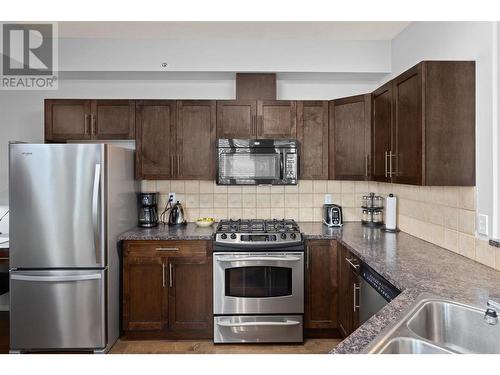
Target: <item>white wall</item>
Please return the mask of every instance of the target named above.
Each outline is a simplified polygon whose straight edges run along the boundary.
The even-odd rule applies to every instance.
[[[494,22],[413,22],[392,41],[392,73],[381,82],[385,82],[419,62],[423,60],[476,60],[476,184],[477,188],[476,205],[478,214],[487,214],[489,218],[489,234],[492,235],[493,225],[493,198],[494,194],[493,185],[493,127],[498,125],[494,120],[493,115],[496,104],[493,99],[493,92],[495,84],[493,78],[498,67],[495,61],[496,28]]]
[[[59,71],[208,71],[227,72],[243,71],[256,72],[261,71],[276,72],[390,72],[390,41],[337,41],[317,39],[274,39],[271,34],[269,39],[236,39],[229,36],[225,39],[210,38],[182,39],[137,40],[81,38],[64,38],[59,41]],[[161,68],[162,62],[168,62],[168,69]]]

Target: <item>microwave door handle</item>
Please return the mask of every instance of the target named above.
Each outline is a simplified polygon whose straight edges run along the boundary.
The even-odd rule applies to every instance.
[[[286,164],[285,161],[286,157],[286,153],[284,152],[281,153],[280,162],[280,166],[279,171],[280,169],[280,180],[282,181],[284,178],[284,169]]]

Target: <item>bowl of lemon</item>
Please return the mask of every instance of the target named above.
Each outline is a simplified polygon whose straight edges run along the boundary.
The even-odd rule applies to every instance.
[[[197,226],[202,227],[210,227],[215,221],[215,219],[210,217],[205,217],[203,218],[198,218],[196,221]]]

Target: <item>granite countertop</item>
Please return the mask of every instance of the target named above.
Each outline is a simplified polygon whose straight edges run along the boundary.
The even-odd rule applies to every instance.
[[[187,223],[186,225],[170,226],[164,224],[160,224],[156,227],[152,228],[141,228],[137,227],[123,233],[118,236],[118,240],[212,240],[216,226],[214,225],[205,228],[199,227],[194,223]]]
[[[402,291],[400,295],[361,326],[334,349],[332,353],[357,353],[363,350],[384,328],[395,320],[409,307],[419,294],[425,292],[464,303],[485,306],[489,296],[500,296],[500,272],[457,254],[403,232],[395,233],[386,233],[378,229],[363,227],[359,222],[345,223],[342,228],[329,228],[318,222],[298,222],[306,239],[336,239],[377,272]],[[119,240],[153,240],[198,239],[211,240],[216,227],[198,228],[193,222],[181,227],[170,227],[162,225],[152,229],[135,228],[119,236]]]

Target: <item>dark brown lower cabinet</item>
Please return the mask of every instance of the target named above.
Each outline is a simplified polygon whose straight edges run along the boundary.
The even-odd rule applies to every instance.
[[[351,334],[355,330],[359,327],[359,288],[360,284],[359,267],[359,259],[353,255],[345,246],[338,244],[338,278],[339,282],[338,289],[338,325],[340,333],[344,338]]]
[[[123,329],[126,337],[130,339],[209,339],[213,337],[212,297],[212,277],[211,246],[209,241],[125,241],[124,246],[123,275]]]
[[[337,241],[323,240],[312,240],[307,242],[305,282],[305,333],[306,337],[339,337],[338,324],[338,256],[337,252],[338,246]]]

